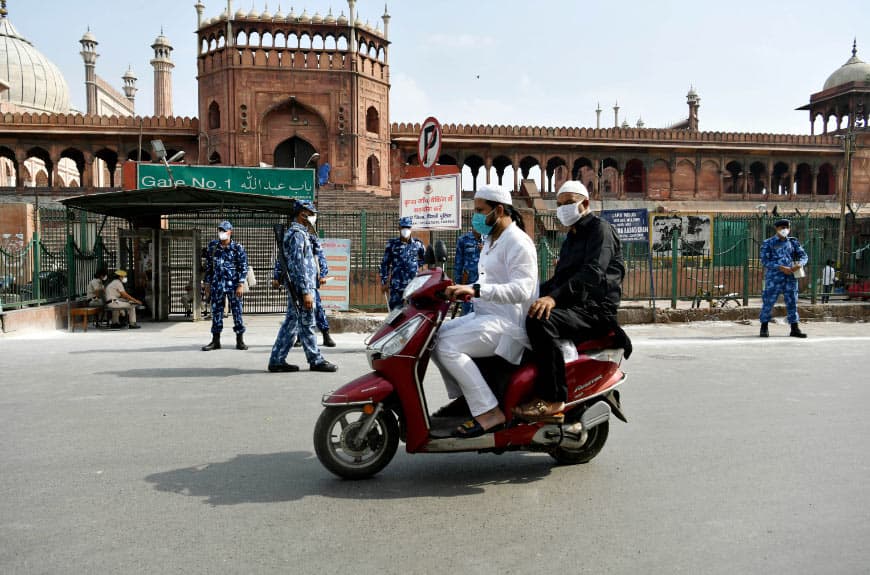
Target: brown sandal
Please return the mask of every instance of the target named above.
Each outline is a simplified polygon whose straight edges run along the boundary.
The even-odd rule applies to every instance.
[[[528,420],[551,422],[561,423],[564,419],[564,415],[561,410],[553,411],[552,405],[542,400],[534,400],[525,404],[515,407],[512,411],[513,414]],[[564,409],[564,403],[561,408]]]

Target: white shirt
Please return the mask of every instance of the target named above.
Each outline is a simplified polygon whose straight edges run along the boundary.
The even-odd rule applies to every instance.
[[[827,265],[823,268],[822,279],[822,285],[832,285],[835,280],[835,270],[831,265]]]
[[[495,353],[514,364],[520,363],[524,347],[529,347],[525,327],[525,321],[528,310],[538,294],[538,270],[536,249],[530,237],[512,221],[494,243],[489,236],[485,240],[478,265],[479,273],[480,297],[474,300],[474,314],[478,319],[497,318],[503,320],[502,331]]]
[[[100,298],[101,296],[100,292],[104,291],[104,284],[100,278],[93,278],[88,284],[86,294],[87,298],[91,300]]]

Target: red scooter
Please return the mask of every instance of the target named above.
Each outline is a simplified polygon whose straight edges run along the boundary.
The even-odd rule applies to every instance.
[[[499,453],[515,450],[546,452],[561,464],[587,463],[598,454],[606,442],[611,414],[627,422],[621,407],[617,388],[627,378],[620,368],[624,350],[615,346],[613,335],[576,346],[570,341],[562,341],[569,394],[563,420],[527,421],[512,414],[511,409],[532,397],[537,368],[531,361],[525,361],[518,367],[496,357],[476,361],[499,401],[508,421],[500,430],[472,438],[450,437],[451,430],[471,415],[468,411],[456,413],[455,406],[465,401],[452,403],[447,417],[430,416],[422,383],[437,333],[451,306],[443,292],[453,283],[439,267],[418,274],[408,285],[404,293],[405,306],[390,312],[376,333],[367,340],[367,357],[373,371],[322,397],[323,410],[314,428],[314,447],[319,460],[329,470],[342,478],[357,479],[375,475],[392,460],[401,438],[408,453],[434,453],[474,451]]]

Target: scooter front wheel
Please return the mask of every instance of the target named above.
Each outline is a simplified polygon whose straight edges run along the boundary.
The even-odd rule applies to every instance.
[[[377,473],[389,463],[395,454],[399,443],[399,427],[395,417],[391,411],[383,410],[374,415],[365,414],[362,406],[343,406],[325,408],[316,422],[314,433],[314,446],[318,459],[331,472],[341,477],[349,479],[360,479],[369,477]],[[360,432],[370,417],[375,417],[368,431],[361,437]]]

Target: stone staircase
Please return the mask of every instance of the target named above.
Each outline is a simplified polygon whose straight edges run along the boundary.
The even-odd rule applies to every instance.
[[[323,187],[318,190],[317,197],[317,205],[319,210],[329,212],[359,212],[363,210],[370,212],[384,212],[397,214],[399,209],[399,199],[377,195],[371,192]]]

